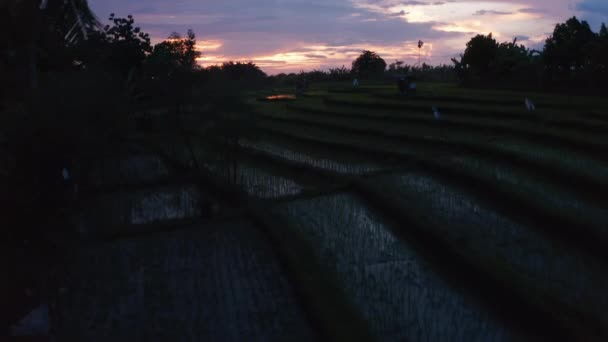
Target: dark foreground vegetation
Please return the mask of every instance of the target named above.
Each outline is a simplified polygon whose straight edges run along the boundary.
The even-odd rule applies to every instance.
[[[557,26],[542,51],[531,51],[516,42],[498,43],[490,35],[473,37],[455,66],[406,65],[399,61],[388,64],[375,52],[365,51],[347,68],[268,76],[251,62],[226,62],[220,66],[198,67],[195,32],[175,33],[155,46],[131,16],[100,22],[82,1],[50,1],[42,11],[37,3],[14,0],[0,3],[2,45],[0,71],[5,79],[0,96],[0,226],[2,230],[2,336],[37,333],[44,340],[72,341],[217,340],[241,341],[298,340],[368,341],[435,340],[485,341],[558,340],[602,341],[607,339],[608,233],[608,159],[608,101],[593,94],[605,88],[607,33],[604,25],[597,34],[575,17]],[[18,322],[34,308],[46,318],[46,329],[23,329]],[[416,93],[400,94],[394,80],[407,77],[417,83]],[[282,101],[259,101],[273,95],[291,95]]]

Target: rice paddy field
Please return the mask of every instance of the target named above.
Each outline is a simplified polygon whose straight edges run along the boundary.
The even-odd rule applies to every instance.
[[[195,124],[187,127],[187,143],[171,136],[146,136],[153,149],[132,155],[128,160],[109,161],[86,174],[92,192],[76,219],[80,234],[89,238],[87,246],[79,249],[65,268],[65,279],[79,279],[54,304],[58,336],[89,341],[121,338],[182,341],[199,340],[260,341],[312,340],[387,341],[514,341],[561,340],[600,341],[608,339],[608,100],[599,98],[466,89],[444,84],[419,84],[416,96],[399,96],[395,85],[375,84],[353,88],[346,84],[315,85],[302,96],[291,97],[292,89],[270,89],[249,93],[246,100],[255,119],[249,133],[227,151]],[[101,191],[127,179],[133,185],[127,190]],[[529,97],[537,108],[529,112],[524,104]],[[153,335],[144,335],[142,327],[154,327]]]

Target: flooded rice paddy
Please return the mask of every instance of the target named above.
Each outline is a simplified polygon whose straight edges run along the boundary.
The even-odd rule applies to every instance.
[[[275,207],[275,212],[293,222],[300,231],[307,236],[316,247],[317,257],[338,273],[347,293],[369,324],[374,335],[381,341],[400,341],[404,340],[421,341],[453,340],[470,341],[504,341],[512,337],[503,326],[495,321],[486,313],[444,282],[407,243],[399,240],[391,233],[391,229],[358,198],[347,193],[338,195],[294,202]]]
[[[71,262],[65,288],[54,303],[57,340],[88,341],[131,340],[136,341],[153,340],[190,341],[281,341],[290,340],[309,341],[316,340],[316,336],[296,301],[290,285],[271,251],[269,244],[248,222],[236,222],[209,225],[197,229],[110,243],[79,251]]]

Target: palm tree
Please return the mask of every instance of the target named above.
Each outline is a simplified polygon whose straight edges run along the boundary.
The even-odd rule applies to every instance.
[[[82,39],[87,40],[89,32],[101,28],[99,21],[88,5],[87,0],[42,0],[40,8],[49,22],[54,24],[56,29],[63,35],[66,44],[72,44]]]
[[[33,89],[37,88],[38,80],[38,69],[36,57],[39,49],[38,42],[41,36],[56,37],[61,41],[57,42],[64,46],[75,44],[82,40],[87,40],[90,32],[100,29],[101,25],[89,6],[87,0],[41,0],[36,7],[30,6],[29,11],[26,15],[32,19],[31,23],[33,24],[31,29],[29,54],[30,84]],[[20,2],[24,0],[12,0],[18,2]]]

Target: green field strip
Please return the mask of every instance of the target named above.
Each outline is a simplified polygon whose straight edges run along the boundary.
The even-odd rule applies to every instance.
[[[504,140],[504,136],[494,136],[498,133],[513,133],[508,136],[521,137],[521,144],[531,147],[530,143],[543,145],[533,150],[543,151],[543,155],[530,153],[530,151],[520,151],[530,155],[532,159],[550,159],[560,172],[567,172],[569,177],[578,173],[594,184],[607,184],[606,189],[608,189],[608,172],[593,172],[604,169],[599,165],[593,166],[583,160],[602,160],[605,156],[604,152],[593,153],[589,158],[585,158],[586,154],[593,150],[593,143],[589,144],[582,139],[580,135],[571,136],[566,139],[560,134],[553,132],[545,134],[528,129],[529,134],[520,129],[509,126],[504,129],[496,129],[484,123],[467,124],[459,122],[451,122],[447,120],[437,121],[430,119],[420,119],[422,126],[418,128],[411,126],[403,125],[400,119],[396,120],[389,119],[389,121],[401,124],[404,132],[410,131],[419,132],[426,128],[429,134],[443,134],[447,132],[453,134],[451,129],[456,127],[456,133],[464,135],[468,138],[482,134],[486,134],[494,140],[500,141]],[[381,123],[378,121],[388,121],[380,117],[376,121],[369,116],[352,115],[349,121],[343,120],[338,122],[351,125],[358,121],[361,126],[377,126],[379,130],[385,132],[401,126]],[[339,118],[349,118],[350,114],[340,112],[336,115],[322,111],[306,111],[301,114],[310,114],[325,120],[333,120],[332,123],[336,123]],[[549,151],[557,148],[561,150],[558,156],[547,157]],[[470,133],[466,134],[457,128],[468,128]],[[279,114],[287,117],[294,115],[284,112]],[[300,111],[295,110],[296,114],[301,118]],[[473,130],[471,126],[478,126],[478,130]],[[418,124],[418,119],[411,121]],[[567,160],[565,156],[571,156]],[[499,148],[503,149],[499,143]],[[405,118],[404,122],[409,121]]]
[[[427,103],[417,102],[392,102],[364,99],[354,99],[350,97],[326,97],[323,102],[328,106],[340,106],[360,109],[365,108],[370,110],[379,111],[385,110],[407,112],[425,112],[432,113],[431,108],[436,105],[444,116],[465,117],[475,119],[488,119],[528,121],[532,123],[540,123],[549,122],[562,119],[580,120],[584,123],[590,120],[589,116],[568,112],[558,113],[539,110],[532,113],[527,112],[523,107],[519,110],[498,109],[494,107],[486,106],[479,106],[473,107],[462,104],[440,104],[431,101]],[[602,121],[596,117],[591,119],[605,123],[608,121]]]
[[[463,132],[457,132],[462,135],[461,139],[457,139],[427,135],[410,135],[400,130],[389,132],[383,127],[372,130],[370,125],[355,125],[351,123],[338,120],[322,119],[291,115],[287,116],[283,115],[263,114],[265,119],[277,122],[282,122],[302,124],[312,127],[332,129],[338,133],[345,132],[360,136],[376,142],[382,139],[396,140],[402,143],[454,151],[466,151],[481,155],[485,158],[491,158],[495,160],[509,160],[515,165],[537,171],[555,183],[564,185],[581,196],[587,197],[592,201],[604,198],[601,189],[608,189],[608,182],[600,178],[601,182],[596,178],[589,177],[586,173],[577,170],[571,167],[565,168],[557,163],[558,168],[552,163],[517,152],[499,148],[489,142],[482,144],[468,137]],[[576,177],[577,184],[572,184],[572,177]]]
[[[400,202],[405,209],[415,202],[414,206],[425,212],[429,228],[449,239],[454,243],[473,250],[478,254],[486,254],[479,260],[496,259],[503,260],[514,272],[551,295],[555,299],[591,317],[595,317],[604,322],[608,322],[608,316],[605,310],[608,300],[605,289],[608,285],[608,274],[604,272],[605,264],[580,253],[575,249],[545,238],[535,230],[514,222],[508,217],[502,216],[484,202],[476,200],[468,194],[466,189],[450,184],[450,180],[442,180],[417,170],[409,170],[390,176],[368,178],[376,186],[398,190]],[[580,274],[573,278],[571,274]]]
[[[324,267],[314,256],[313,247],[305,236],[298,233],[290,225],[271,214],[270,209],[265,206],[264,202],[252,198],[240,189],[204,170],[193,170],[182,160],[175,160],[173,156],[161,152],[172,164],[186,172],[193,172],[198,178],[203,187],[210,190],[217,198],[224,199],[229,206],[243,207],[247,216],[252,217],[258,227],[271,242],[272,246],[298,297],[298,301],[305,311],[308,318],[319,331],[323,340],[332,341],[371,341],[372,339],[365,322],[356,311],[350,301],[343,292],[343,287],[331,270]]]
[[[598,96],[593,96],[565,93],[554,93],[510,90],[506,89],[502,90],[486,88],[463,87],[453,83],[419,82],[418,89],[420,93],[440,94],[446,96],[473,98],[480,98],[498,100],[510,100],[523,102],[524,98],[531,98],[534,102],[545,103],[568,104],[573,105],[606,107],[608,103],[604,97]],[[386,87],[382,91],[388,94],[395,93],[396,85],[390,87]]]
[[[488,108],[489,115],[469,114],[465,112],[452,113],[444,110],[441,104],[434,102],[429,102],[413,108],[371,108],[367,105],[360,108],[356,106],[326,103],[320,96],[319,98],[303,99],[290,103],[288,107],[296,109],[342,114],[356,114],[356,116],[381,117],[388,119],[426,118],[435,121],[432,117],[432,107],[436,105],[442,113],[441,120],[446,121],[464,122],[474,124],[492,125],[522,127],[533,127],[537,130],[546,130],[552,128],[565,128],[564,132],[594,133],[602,137],[608,130],[608,122],[599,120],[591,119],[576,115],[556,115],[552,113],[543,112],[508,117],[492,114],[492,108]],[[348,102],[349,98],[344,100]]]
[[[460,96],[435,94],[428,92],[420,92],[413,96],[405,98],[399,94],[376,93],[370,94],[373,97],[381,99],[392,100],[421,101],[443,103],[463,103],[474,105],[493,105],[503,107],[512,107],[519,110],[524,108],[524,100],[530,96],[523,94],[518,98],[490,97],[480,97]],[[574,103],[562,100],[558,97],[553,97],[534,101],[536,98],[531,98],[538,109],[556,109],[560,111],[567,110],[580,112],[582,110],[586,112],[599,105],[585,102]],[[608,107],[608,103],[603,103],[604,106]]]
[[[479,298],[485,299],[485,304],[498,310],[507,321],[516,317],[518,326],[535,333],[534,340],[549,340],[554,339],[599,341],[606,337],[606,332],[600,323],[574,308],[566,306],[556,298],[547,293],[545,289],[538,286],[525,277],[512,270],[509,264],[488,254],[479,254],[457,242],[451,241],[442,234],[429,229],[426,209],[416,206],[416,201],[409,202],[407,211],[399,204],[398,195],[393,189],[381,188],[366,182],[358,182],[358,190],[375,209],[397,222],[401,223],[395,232],[409,241],[415,239],[422,242],[421,251],[425,250],[424,246],[433,246],[426,253],[430,260],[436,260],[436,266],[448,273],[455,283],[467,283],[460,286],[472,287]]]
[[[584,149],[596,149],[608,151],[608,145],[603,134],[595,134],[572,128],[573,124],[565,125],[555,129],[551,122],[544,122],[540,123],[536,120],[529,122],[521,120],[511,120],[507,121],[489,118],[467,119],[460,117],[452,117],[445,115],[439,120],[433,118],[430,110],[423,113],[379,113],[373,114],[350,110],[325,109],[291,104],[286,108],[292,112],[317,116],[325,118],[338,118],[366,120],[371,120],[377,125],[383,122],[390,124],[399,124],[403,125],[412,124],[426,125],[433,128],[444,127],[451,129],[466,129],[478,132],[497,134],[507,134],[541,142],[559,143],[563,145],[577,147]]]
[[[307,146],[305,150],[289,141],[265,134],[262,138],[256,141],[252,141],[246,140],[240,143],[242,147],[254,149],[265,152],[286,159],[300,162],[304,162],[316,168],[329,171],[340,174],[351,175],[356,175],[367,174],[393,168],[393,164],[389,164],[384,160],[361,160],[361,156],[351,152],[343,151],[338,155],[331,153],[323,149],[319,149],[314,146]]]
[[[534,130],[526,130],[519,128],[514,132],[510,128],[504,129],[497,129],[492,126],[480,124],[478,128],[455,122],[459,127],[450,127],[452,123],[437,121],[427,121],[404,123],[400,125],[369,117],[359,117],[341,113],[334,115],[329,112],[327,116],[319,113],[279,110],[273,110],[257,111],[268,117],[292,119],[303,121],[307,120],[313,123],[326,123],[333,126],[339,125],[347,129],[358,129],[362,131],[365,127],[371,131],[394,135],[411,135],[415,132],[419,135],[440,135],[454,137],[460,136],[460,140],[466,140],[474,142],[476,138],[482,143],[484,138],[488,140],[504,139],[508,137],[517,138],[521,141],[527,141],[544,145],[553,148],[557,146],[567,150],[576,151],[576,154],[593,156],[593,159],[605,160],[608,147],[604,139],[598,140],[585,139],[582,135],[566,135],[553,132],[538,132]]]
[[[540,110],[531,113],[526,111],[523,106],[519,109],[501,109],[491,106],[468,106],[458,103],[442,104],[432,101],[426,103],[410,101],[406,102],[390,101],[376,99],[362,98],[353,99],[353,97],[337,96],[324,97],[325,103],[329,106],[340,106],[358,108],[367,108],[379,110],[391,110],[430,111],[432,106],[437,106],[445,115],[476,117],[490,117],[508,119],[521,119],[542,121],[557,118],[574,118],[581,117],[584,119],[595,119],[597,122],[602,120],[601,116],[586,114],[580,114],[569,112],[548,112]]]
[[[432,103],[420,103],[392,102],[369,99],[354,99],[350,97],[334,97],[324,97],[324,103],[329,106],[337,106],[359,108],[365,108],[383,110],[418,111],[431,111]],[[465,115],[473,117],[493,117],[511,119],[522,119],[520,118],[532,115],[523,109],[520,113],[511,111],[500,111],[495,109],[489,110],[486,108],[473,107],[468,107],[464,105],[456,106],[438,106],[441,111],[451,115]]]
[[[291,135],[301,143],[318,143],[325,144],[329,147],[347,148],[351,147],[368,154],[382,155],[388,158],[403,158],[407,162],[415,162],[425,170],[434,171],[441,175],[449,175],[452,181],[461,184],[475,196],[485,203],[492,203],[504,215],[515,219],[525,225],[536,228],[546,235],[576,246],[584,253],[590,254],[608,262],[608,256],[606,252],[608,241],[602,231],[602,222],[583,223],[579,216],[566,211],[548,207],[542,194],[534,196],[526,192],[519,191],[509,182],[498,182],[495,176],[482,174],[475,168],[467,169],[449,162],[439,162],[435,159],[429,160],[422,156],[413,154],[404,154],[394,150],[377,149],[361,143],[351,142],[352,143],[339,142],[335,143],[330,140],[308,134],[289,132],[277,127],[267,128],[285,138]]]
[[[546,121],[546,124],[550,126],[562,128],[573,128],[577,130],[583,131],[590,132],[594,134],[604,134],[608,133],[608,122],[594,119],[569,119],[566,118],[562,119],[558,119]]]
[[[236,159],[240,162],[244,161],[248,164],[254,167],[262,169],[273,175],[281,176],[288,175],[297,182],[304,185],[305,189],[315,189],[330,186],[325,177],[321,174],[326,171],[319,168],[317,173],[312,174],[302,170],[299,164],[295,163],[283,163],[279,164],[270,162],[260,158],[253,157],[247,154],[241,154],[242,147],[236,145],[225,152],[230,153],[232,158],[237,157]],[[205,146],[206,150],[214,149],[215,151],[222,150],[221,143],[202,137],[193,141],[195,144]],[[203,158],[207,153],[202,153],[200,156]]]

